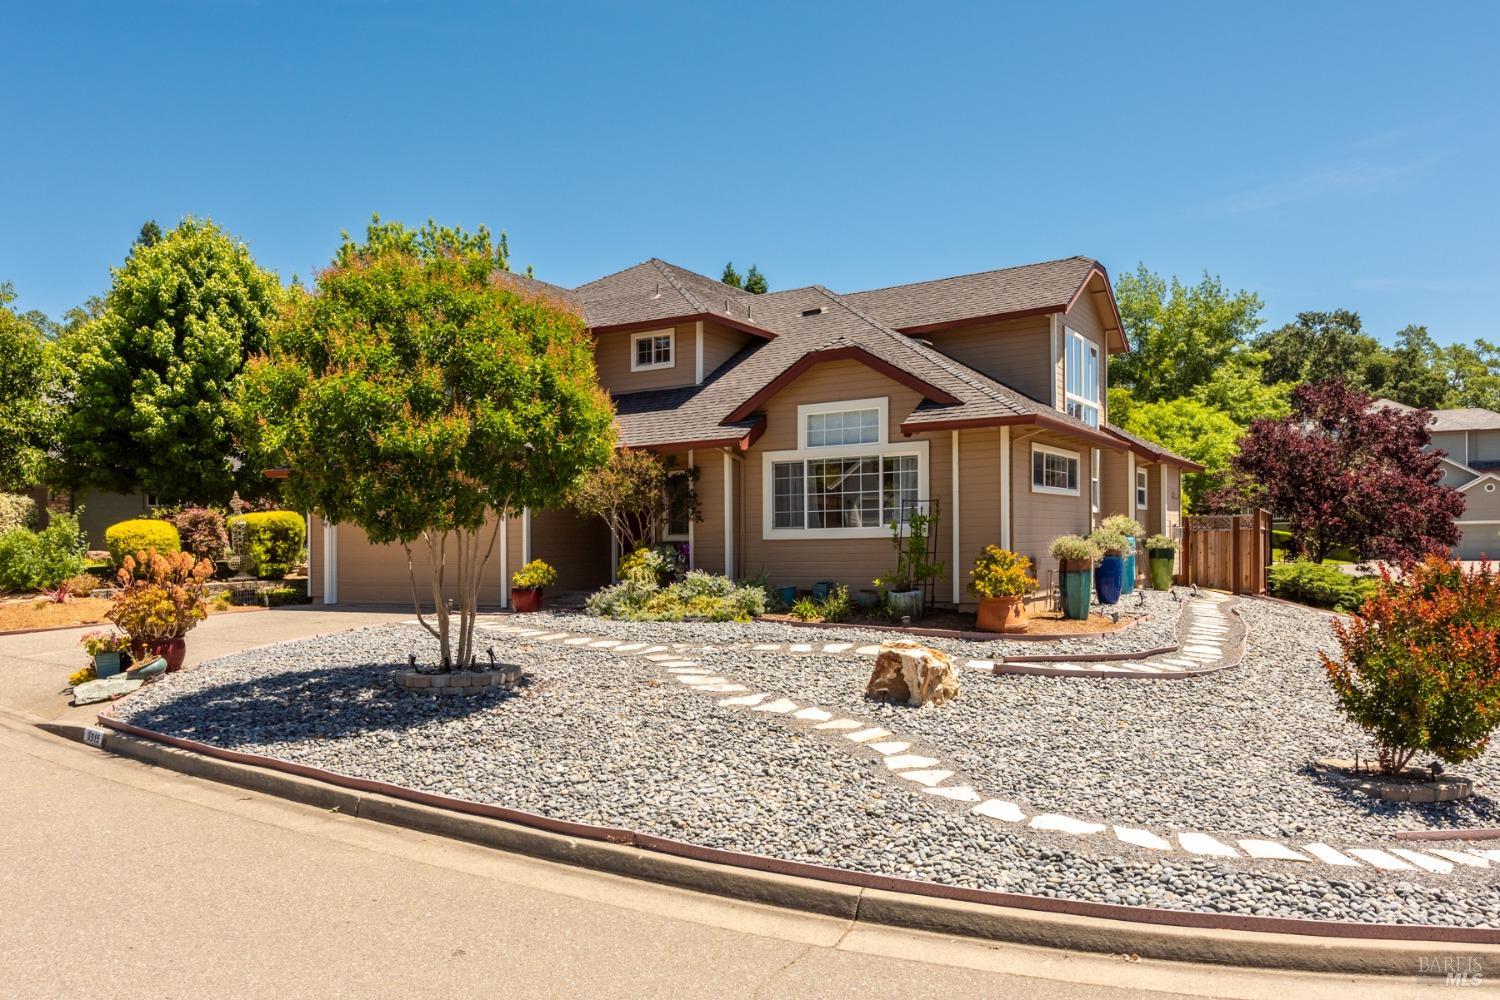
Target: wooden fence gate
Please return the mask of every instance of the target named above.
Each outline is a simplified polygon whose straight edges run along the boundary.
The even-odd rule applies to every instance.
[[[1186,582],[1207,588],[1247,594],[1265,594],[1267,584],[1267,571],[1271,561],[1271,520],[1268,511],[1258,510],[1248,514],[1232,515],[1191,515],[1184,518],[1183,572]]]

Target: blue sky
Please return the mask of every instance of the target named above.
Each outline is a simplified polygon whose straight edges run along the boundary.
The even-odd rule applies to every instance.
[[[1191,279],[1206,269],[1264,296],[1271,325],[1306,309],[1355,308],[1382,340],[1407,323],[1425,323],[1441,341],[1500,338],[1487,297],[1500,289],[1500,207],[1494,166],[1500,154],[1500,61],[1493,57],[1500,7],[1475,4],[1045,4],[478,4],[351,2],[16,4],[8,11],[0,73],[0,279],[15,282],[21,307],[57,313],[104,288],[143,220],[206,214],[247,241],[259,262],[288,279],[327,262],[343,229],[359,230],[370,215],[507,229],[517,268],[533,263],[539,277],[571,286],[654,255],[716,276],[726,259],[759,265],[776,289],[815,282],[846,291],[1085,253],[1119,273],[1137,264]]]

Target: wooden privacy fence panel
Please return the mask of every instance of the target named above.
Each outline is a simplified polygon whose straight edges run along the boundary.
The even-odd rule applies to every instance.
[[[1251,513],[1235,515],[1191,515],[1184,518],[1183,570],[1186,581],[1201,587],[1248,594],[1265,594],[1267,585],[1267,573],[1271,558],[1271,525],[1269,512],[1258,510]]]

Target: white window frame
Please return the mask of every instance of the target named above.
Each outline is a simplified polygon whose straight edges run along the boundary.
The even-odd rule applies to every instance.
[[[670,328],[638,332],[630,336],[630,371],[635,372],[642,372],[666,369],[675,367],[677,356],[675,342],[675,328]],[[667,337],[669,342],[669,360],[665,362],[655,362],[648,364],[640,364],[637,345],[641,341],[647,339],[653,340],[653,357],[654,355],[654,340],[663,336]]]
[[[1149,486],[1149,478],[1148,469],[1139,467],[1136,470],[1136,481],[1135,485],[1136,495],[1136,506],[1138,510],[1148,509]]]
[[[1080,495],[1079,483],[1082,475],[1081,455],[1077,452],[1033,442],[1031,446],[1031,454],[1028,459],[1031,485],[1031,491],[1035,493],[1076,497]],[[1035,457],[1037,453],[1049,454],[1070,459],[1075,463],[1075,486],[1070,489],[1037,485],[1035,474]]]
[[[1064,356],[1064,412],[1067,412],[1067,404],[1076,402],[1083,407],[1092,408],[1097,415],[1097,423],[1091,426],[1101,426],[1106,422],[1100,386],[1103,354],[1098,344],[1073,329],[1065,327]],[[1071,343],[1076,340],[1082,345],[1081,357],[1086,358],[1090,351],[1094,352],[1095,368],[1095,377],[1092,383],[1093,399],[1067,391],[1070,349]],[[1079,374],[1080,386],[1087,371],[1086,363]]]
[[[911,440],[898,443],[843,445],[762,453],[762,540],[770,540],[891,538],[890,524],[855,528],[776,528],[774,524],[774,464],[781,462],[842,458],[892,458],[915,455],[917,462],[918,497],[929,496],[929,442],[925,440]],[[861,408],[838,404],[837,409]],[[804,493],[804,519],[807,506]]]
[[[1100,472],[1101,460],[1101,450],[1095,447],[1091,452],[1091,466],[1090,487],[1091,511],[1095,514],[1101,513],[1101,503],[1102,497]]]
[[[889,402],[888,396],[862,399],[835,401],[797,405],[797,447],[799,451],[810,451],[820,455],[829,454],[840,448],[859,448],[861,454],[874,454],[872,450],[889,444],[888,422]],[[873,442],[855,445],[823,446],[809,446],[808,441],[808,417],[815,414],[868,410],[877,409],[877,440]]]

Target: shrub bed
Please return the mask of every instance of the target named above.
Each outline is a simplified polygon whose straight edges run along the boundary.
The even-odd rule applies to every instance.
[[[1374,577],[1357,577],[1344,573],[1336,566],[1324,565],[1305,560],[1296,560],[1272,566],[1269,572],[1269,586],[1273,595],[1286,599],[1345,612],[1353,612],[1380,589],[1380,580]]]
[[[269,579],[281,579],[302,559],[305,536],[305,524],[301,515],[291,511],[268,511],[239,515],[230,519],[230,531],[240,536],[237,541],[241,548],[240,570]]]
[[[64,582],[83,573],[86,566],[87,541],[79,526],[76,516],[61,513],[53,515],[48,527],[39,532],[18,528],[0,535],[0,590],[32,591],[56,588]]]
[[[758,586],[738,586],[729,578],[700,571],[691,571],[679,582],[666,586],[644,579],[628,579],[597,592],[586,602],[589,612],[599,617],[644,621],[681,621],[686,620],[747,621],[766,612],[766,592]]]

